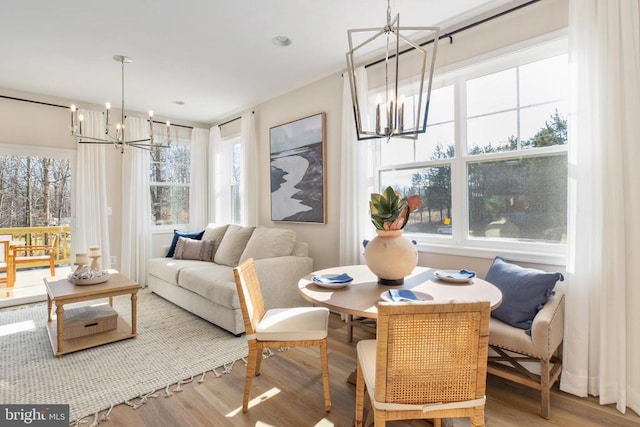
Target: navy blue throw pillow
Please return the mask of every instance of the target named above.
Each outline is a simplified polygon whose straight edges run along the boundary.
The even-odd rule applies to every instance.
[[[197,240],[201,240],[204,234],[204,230],[199,232],[182,232],[178,230],[174,230],[174,236],[170,247],[167,253],[166,257],[173,257],[175,250],[179,237],[183,237]]]
[[[499,288],[502,293],[502,304],[490,314],[494,317],[512,326],[526,330],[527,334],[531,335],[531,326],[534,318],[537,313],[554,293],[553,289],[557,281],[562,281],[565,277],[560,273],[551,273],[536,269],[522,267],[508,262],[500,257],[496,257],[493,262],[486,276],[486,280]]]

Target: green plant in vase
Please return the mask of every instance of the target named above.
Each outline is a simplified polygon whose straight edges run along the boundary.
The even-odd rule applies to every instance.
[[[382,194],[376,193],[371,193],[370,206],[370,213],[372,222],[377,230],[402,230],[408,222],[409,214],[420,208],[423,202],[419,195],[413,195],[407,198],[403,197],[389,185]]]

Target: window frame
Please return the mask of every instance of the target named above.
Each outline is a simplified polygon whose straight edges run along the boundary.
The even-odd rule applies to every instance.
[[[466,81],[548,58],[568,53],[567,32],[563,30],[508,47],[497,50],[436,71],[434,78],[433,90],[453,84],[454,94],[454,138],[455,156],[451,158],[428,160],[409,163],[387,165],[377,164],[375,173],[377,188],[380,188],[381,174],[387,171],[449,165],[451,169],[451,203],[452,235],[446,235],[404,232],[411,239],[416,240],[419,252],[433,253],[484,258],[492,258],[499,254],[515,261],[540,263],[550,265],[566,265],[567,243],[555,243],[512,241],[503,238],[477,237],[469,236],[469,210],[467,166],[472,163],[518,158],[550,156],[568,152],[568,144],[546,147],[523,149],[478,155],[469,155],[467,145]],[[380,144],[385,144],[387,140],[378,140]],[[413,153],[417,151],[413,142]],[[523,107],[518,104],[517,111]],[[378,146],[376,155],[381,151]]]
[[[189,147],[190,152],[189,171],[189,183],[164,182],[156,183],[155,181],[151,181],[151,169],[153,162],[151,157],[151,153],[149,153],[150,158],[149,167],[149,192],[153,186],[160,187],[185,187],[189,189],[189,194],[191,194],[191,190],[193,175],[191,152],[191,140],[178,134],[170,136],[172,140],[171,144]],[[158,225],[153,223],[153,219],[151,216],[150,220],[152,221],[151,228],[152,234],[169,232],[173,232],[175,230],[184,231],[188,231],[190,227],[190,222],[183,224],[164,224]],[[164,136],[156,132],[156,137],[161,138]],[[149,205],[150,213],[153,214],[152,206]],[[189,203],[189,210],[191,206],[191,203]]]

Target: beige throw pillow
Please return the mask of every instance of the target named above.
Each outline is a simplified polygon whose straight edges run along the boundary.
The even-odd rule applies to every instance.
[[[296,236],[294,231],[286,229],[282,229],[262,227],[256,228],[248,242],[245,249],[240,258],[239,262],[242,262],[249,258],[260,259],[270,258],[291,255],[296,241]]]
[[[228,224],[220,225],[222,224],[209,223],[206,227],[203,235],[201,239],[204,240],[211,240],[215,242],[212,256],[212,260],[213,260],[221,242],[224,235],[228,227]]]
[[[196,260],[207,261],[211,262],[213,259],[213,251],[215,242],[212,240],[198,240],[181,237],[178,240],[174,254],[174,259]]]
[[[229,225],[215,254],[214,258],[214,262],[218,264],[234,267],[238,265],[241,256],[254,230],[254,227],[244,227],[231,224],[233,225]]]

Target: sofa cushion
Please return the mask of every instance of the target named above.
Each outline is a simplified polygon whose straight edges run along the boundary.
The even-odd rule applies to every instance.
[[[228,224],[223,224],[209,223],[206,227],[204,231],[204,235],[202,236],[202,240],[212,240],[215,242],[213,251],[212,260],[214,259],[216,251],[217,251],[224,235],[228,227]]]
[[[199,232],[182,232],[178,230],[174,230],[174,234],[172,242],[166,255],[169,258],[173,257],[175,250],[179,237],[184,237],[199,240],[201,239],[204,233],[204,230]]]
[[[147,268],[148,274],[154,276],[167,282],[176,285],[178,284],[178,276],[183,269],[196,266],[201,266],[205,263],[203,261],[189,260],[178,260],[171,258],[161,257],[163,258],[152,258],[147,261]],[[211,265],[211,263],[207,263],[207,265]]]
[[[500,257],[496,257],[493,262],[486,276],[486,280],[499,288],[502,293],[502,304],[491,313],[493,317],[515,327],[523,329],[530,335],[533,320],[536,314],[544,305],[553,292],[556,282],[564,279],[561,273],[550,273],[531,268],[525,268],[508,262]]]
[[[236,267],[238,264],[241,256],[254,230],[254,227],[244,227],[236,225],[229,225],[215,254],[214,261],[215,263],[232,267]]]
[[[202,264],[183,269],[180,273],[178,280],[178,285],[220,305],[233,309],[237,309],[240,307],[232,268],[211,263],[206,265]]]
[[[176,246],[174,254],[174,258],[179,259],[194,260],[209,261],[213,261],[213,251],[215,242],[212,240],[197,240],[180,237]]]
[[[264,227],[257,227],[252,234],[239,261],[240,263],[249,258],[260,259],[278,257],[291,255],[296,241],[296,236],[294,231],[285,229],[270,228]]]

